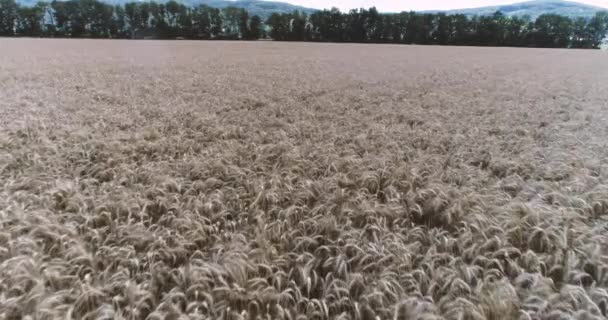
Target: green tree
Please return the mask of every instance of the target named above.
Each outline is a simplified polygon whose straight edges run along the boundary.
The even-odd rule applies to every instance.
[[[533,36],[533,40],[535,45],[543,47],[557,47],[564,48],[569,47],[572,33],[572,21],[570,18],[554,14],[543,14],[536,19],[535,26],[535,30]]]
[[[180,9],[178,19],[178,25],[177,36],[186,38],[190,39],[194,37],[193,30],[192,12],[190,8],[184,5],[180,5]]]
[[[206,5],[200,5],[193,9],[192,16],[194,26],[195,36],[201,39],[211,39],[211,19],[210,12],[211,8]]]
[[[589,45],[588,40],[590,36],[587,29],[587,22],[585,18],[580,17],[573,20],[572,29],[572,48],[584,48]]]
[[[40,21],[39,22],[41,30],[39,36],[43,37],[48,36],[53,36],[55,33],[54,14],[50,3],[42,1],[38,1],[35,5],[41,13]]]
[[[499,46],[504,45],[506,36],[506,19],[504,15],[500,11],[496,11],[492,16],[484,16],[480,17],[477,21],[477,39],[476,44],[480,45]]]
[[[127,34],[125,19],[126,19],[125,11],[124,7],[120,5],[116,5],[114,8],[112,17],[110,23],[109,30],[110,28],[110,33],[112,37],[119,38],[125,38],[129,36],[128,32]]]
[[[579,18],[575,19],[553,14],[540,15],[534,22],[528,17],[508,17],[499,12],[489,16],[477,16],[470,18],[460,14],[453,15],[406,12],[395,14],[381,14],[373,7],[369,9],[359,9],[344,13],[335,8],[315,12],[309,17],[305,12],[274,13],[265,21],[273,39],[290,41],[379,42],[455,45],[471,45],[597,48],[608,33],[608,12],[599,12],[591,19]],[[259,16],[250,17],[244,8],[228,7],[221,10],[204,5],[189,7],[172,0],[166,3],[146,2],[129,2],[123,6],[110,6],[99,0],[55,0],[49,4],[40,2],[34,6],[19,7],[14,0],[0,0],[0,35],[91,37],[129,37],[154,36],[158,38],[173,38],[177,37],[203,39],[225,38],[230,39],[258,39],[265,33],[263,23]]]
[[[14,0],[0,0],[0,36],[14,36],[15,25],[18,17],[18,6]]]
[[[19,7],[18,10],[17,30],[17,34],[21,36],[27,36],[34,37],[42,35],[43,19],[46,4],[40,3],[32,7]]]
[[[257,15],[255,15],[251,17],[249,24],[249,39],[252,40],[256,40],[261,38],[262,36],[262,19]]]
[[[241,8],[240,10],[238,20],[239,18],[239,28],[240,38],[245,39],[250,39],[249,20],[249,14],[246,10]]]
[[[444,14],[438,14],[435,18],[436,22],[435,20],[434,25],[438,26],[436,28],[433,37],[437,43],[442,45],[446,45],[451,42],[453,32],[452,31],[452,22],[450,17]]]
[[[271,38],[275,40],[283,41],[285,40],[289,40],[290,26],[290,22],[286,14],[280,14],[275,12],[271,14],[269,18],[267,19],[266,24],[271,28],[270,34]]]
[[[398,14],[391,15],[391,22],[389,23],[390,33],[390,37],[393,43],[402,43],[404,39],[406,31],[406,25],[410,15],[406,12],[402,12]]]
[[[50,4],[54,14],[55,27],[58,35],[62,36],[77,37],[85,36],[87,22],[85,19],[84,8],[80,5],[80,1],[76,0],[64,1],[59,1],[55,0]]]
[[[597,13],[589,22],[588,26],[587,26],[590,38],[590,46],[594,48],[599,48],[600,45],[603,39],[606,38],[608,31],[608,11],[602,11]]]
[[[97,37],[106,38],[111,37],[110,31],[112,23],[112,19],[114,14],[114,8],[110,5],[94,0],[81,0],[81,3],[88,3],[88,10],[87,14],[86,19],[88,26],[88,31],[92,37]]]
[[[130,34],[131,38],[135,38],[138,32],[144,30],[148,27],[149,11],[149,7],[137,2],[130,2],[125,4],[124,17],[125,15],[126,24]]]
[[[291,14],[286,15],[286,18],[289,22],[289,31],[287,40],[292,41],[303,41],[307,40],[307,27],[306,29],[307,21],[307,17],[306,13],[296,10]]]
[[[347,28],[346,32],[349,41],[354,42],[365,42],[368,40],[367,35],[367,30],[366,21],[367,11],[364,9],[353,9],[346,14],[346,19]]]
[[[470,43],[474,33],[473,27],[471,22],[466,15],[462,14],[458,14],[450,16],[451,22],[453,26],[453,34],[451,39],[450,44],[457,45],[465,45]]]
[[[167,22],[167,14],[165,4],[162,3],[158,4],[154,2],[151,2],[149,8],[151,18],[149,21],[149,25],[154,31],[155,36],[160,39],[165,39],[169,37],[169,26]]]
[[[67,11],[66,6],[66,2],[53,0],[51,3],[52,17],[54,29],[54,34],[61,36],[67,36],[69,32],[68,27],[69,29],[69,22],[70,18]]]
[[[224,32],[223,36],[227,38],[234,39],[239,39],[241,31],[240,30],[241,23],[240,19],[241,13],[241,9],[236,7],[229,6],[221,10],[221,14],[223,22]]]
[[[528,36],[529,30],[527,27],[529,22],[529,17],[526,16],[521,18],[517,17],[510,17],[504,21],[506,24],[504,28],[505,32],[504,45],[511,46],[522,46],[525,44],[525,40]]]
[[[191,12],[186,6],[175,1],[171,0],[165,4],[167,21],[169,26],[168,30],[168,34],[170,38],[182,37],[191,38],[193,35],[193,28]]]
[[[408,20],[408,23],[406,27],[406,34],[405,41],[406,43],[427,44],[431,43],[432,37],[434,14],[421,14],[411,13],[412,18]]]
[[[221,35],[223,31],[223,22],[220,9],[215,8],[210,11],[211,29],[211,36],[215,38],[221,36]]]
[[[339,42],[348,41],[350,37],[348,33],[348,29],[349,23],[347,15],[342,14],[339,9],[333,8],[329,10],[318,11],[312,14],[310,20],[312,24],[312,39],[319,41],[326,41]]]
[[[382,42],[383,27],[382,24],[383,21],[381,16],[375,7],[371,7],[364,15],[365,23],[366,37],[368,41],[377,42]]]

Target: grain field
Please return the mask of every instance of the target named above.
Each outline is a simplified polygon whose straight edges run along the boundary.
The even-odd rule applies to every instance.
[[[608,313],[608,54],[600,51],[256,42],[221,42],[0,39],[0,319],[279,319],[520,320],[605,319]]]

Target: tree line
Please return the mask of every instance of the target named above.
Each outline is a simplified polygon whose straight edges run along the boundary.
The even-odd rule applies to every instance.
[[[39,2],[33,6],[20,6],[13,0],[0,0],[0,36],[56,37],[194,39],[237,39],[252,40],[269,37],[276,40],[289,41],[425,44],[572,48],[598,48],[608,32],[608,12],[599,12],[592,18],[573,18],[552,14],[544,14],[533,20],[529,17],[510,17],[498,12],[490,16],[475,16],[406,12],[391,14],[379,13],[375,8],[352,10],[344,13],[337,9],[318,11],[310,15],[297,11],[290,13],[274,13],[265,21],[257,15],[251,16],[245,9],[233,7],[220,9],[202,5],[189,7],[172,0],[164,3],[150,2],[131,2],[124,5],[112,5],[95,0],[78,0]]]
[[[78,0],[39,2],[33,6],[20,6],[13,0],[0,0],[0,36],[55,37],[92,38],[147,38],[170,39],[180,38],[189,39],[258,39],[262,37],[263,20],[258,16],[249,16],[248,12],[242,8],[230,7],[221,10],[204,5],[189,7],[174,1],[162,3],[152,2],[131,2],[124,5],[112,5],[95,0]]]
[[[533,20],[529,17],[510,17],[498,12],[489,16],[477,16],[469,17],[460,13],[455,15],[408,12],[389,14],[379,13],[375,8],[354,10],[344,13],[334,8],[313,13],[309,16],[300,12],[288,14],[274,14],[268,19],[267,23],[271,30],[270,35],[273,39],[291,41],[308,41],[389,43],[455,45],[531,47],[580,48],[598,48],[608,32],[608,12],[599,12],[593,17],[589,19],[581,17],[573,19],[568,17],[554,14],[544,14]]]

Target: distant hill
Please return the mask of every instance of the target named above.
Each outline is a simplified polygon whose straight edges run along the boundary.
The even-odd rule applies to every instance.
[[[243,8],[247,10],[252,15],[258,15],[265,18],[275,12],[280,13],[289,13],[295,10],[303,11],[309,14],[313,13],[318,10],[315,9],[298,6],[283,2],[252,0],[239,0],[235,1],[225,0],[185,0],[181,3],[192,5],[205,4],[212,7],[221,8],[232,6]]]
[[[608,9],[575,2],[556,0],[538,0],[518,3],[507,5],[482,7],[476,8],[451,10],[445,11],[428,11],[431,12],[444,12],[448,14],[465,14],[470,16],[475,15],[490,15],[499,10],[506,15],[511,16],[521,16],[528,15],[534,19],[542,14],[557,14],[572,17],[592,17],[596,12]]]

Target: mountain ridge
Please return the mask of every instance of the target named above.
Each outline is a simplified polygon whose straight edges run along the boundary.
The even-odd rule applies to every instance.
[[[597,11],[608,11],[608,8],[604,8],[572,1],[556,0],[534,0],[504,5],[490,6],[449,10],[430,10],[422,12],[435,13],[458,14],[464,14],[469,16],[478,15],[490,15],[498,11],[508,16],[523,16],[527,15],[534,19],[542,14],[557,14],[570,17],[584,17],[588,18],[593,16]]]
[[[317,9],[309,8],[284,2],[276,1],[246,0],[238,0],[234,1],[228,0],[183,0],[182,3],[190,5],[198,5],[202,4],[218,8],[223,8],[231,6],[238,7],[246,9],[252,15],[258,15],[266,17],[274,12],[281,13],[287,13],[292,12],[295,10],[302,11],[310,14],[318,10]],[[130,0],[119,0],[127,2]]]

